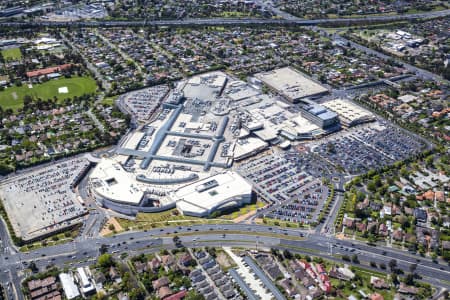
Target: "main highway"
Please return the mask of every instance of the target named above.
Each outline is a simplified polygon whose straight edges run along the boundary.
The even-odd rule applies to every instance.
[[[68,22],[54,21],[5,21],[1,22],[3,27],[35,28],[40,27],[132,27],[155,26],[222,26],[257,25],[280,25],[284,26],[293,25],[299,26],[334,25],[348,26],[353,24],[372,23],[383,23],[406,20],[427,19],[445,17],[450,15],[450,9],[445,10],[401,15],[391,15],[371,16],[348,18],[342,18],[302,19],[291,16],[288,18],[283,15],[283,18],[278,19],[248,18],[236,19],[238,18],[215,18],[193,19],[167,20],[135,20],[121,21],[109,20],[87,21],[74,21]]]
[[[13,283],[14,291],[18,291],[12,299],[23,299],[20,289],[20,282],[25,276],[24,270],[33,261],[40,270],[53,265],[61,268],[95,263],[102,245],[106,245],[108,252],[116,256],[126,252],[130,255],[161,250],[160,249],[173,247],[173,236],[179,236],[183,244],[188,247],[213,246],[233,246],[264,249],[287,249],[295,253],[299,253],[322,257],[330,260],[342,262],[342,255],[352,256],[356,253],[362,267],[372,269],[370,262],[388,265],[390,260],[395,259],[399,268],[407,272],[412,264],[417,264],[417,273],[422,276],[422,280],[436,287],[449,288],[450,269],[448,265],[436,263],[425,257],[418,256],[408,252],[396,249],[379,246],[375,247],[353,240],[343,240],[313,232],[296,229],[288,229],[252,224],[217,224],[213,225],[196,225],[190,226],[157,228],[145,231],[127,232],[109,237],[98,237],[87,239],[78,239],[73,242],[44,248],[28,252],[5,251],[0,256],[0,281],[4,284]],[[382,272],[390,272],[388,266],[387,270],[377,269]],[[9,237],[2,236],[2,240]]]

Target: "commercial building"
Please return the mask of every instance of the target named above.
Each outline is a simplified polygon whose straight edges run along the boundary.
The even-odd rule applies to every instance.
[[[107,200],[130,205],[139,205],[145,193],[137,185],[134,174],[124,170],[120,163],[112,159],[105,159],[104,157],[93,171],[90,177],[91,185],[91,191],[95,194],[97,201],[104,205]]]
[[[89,279],[88,275],[86,273],[85,269],[82,267],[78,267],[77,270],[77,275],[79,282],[80,287],[82,294],[86,296],[95,292],[95,288]]]
[[[292,141],[299,140],[308,140],[313,139],[319,137],[324,133],[322,129],[318,126],[302,116],[300,114],[291,120],[283,123],[279,130],[281,136],[288,139]]]
[[[337,99],[321,104],[325,107],[333,111],[339,115],[339,118],[342,125],[349,127],[357,125],[363,123],[374,121],[375,119],[374,115],[371,113],[348,101],[346,101],[339,99]]]
[[[242,123],[242,127],[256,136],[263,141],[273,144],[277,144],[281,137],[288,139],[292,141],[299,140],[309,140],[322,136],[325,132],[322,128],[304,117],[301,114],[297,109],[291,109],[292,105],[281,101],[275,101],[272,99],[264,99],[260,101],[239,109],[243,113],[242,117],[245,121]]]
[[[79,296],[80,296],[80,293],[77,286],[76,285],[73,278],[70,274],[64,273],[62,273],[58,275],[62,285],[62,287],[66,296],[66,298],[70,300]]]
[[[245,179],[235,172],[227,171],[227,172],[211,176],[202,180],[192,183],[170,193],[169,197],[173,199],[176,203],[176,207],[183,215],[187,215],[199,217],[204,217],[209,215],[216,210],[224,207],[237,206],[250,203],[252,199],[252,186]]]
[[[323,129],[328,128],[339,125],[339,120],[338,115],[334,112],[329,110],[325,107],[321,105],[311,103],[306,105],[302,108],[301,115],[305,118],[313,123]]]
[[[233,150],[234,156],[234,160],[237,161],[250,157],[268,148],[268,143],[258,138],[252,137],[248,137],[237,140],[235,146]]]
[[[326,88],[306,76],[298,71],[290,67],[286,67],[278,69],[257,74],[254,76],[272,89],[281,94],[291,102],[295,103],[304,98],[309,97],[316,97],[324,95],[329,92]]]
[[[336,114],[317,105],[321,110],[311,117],[314,121],[307,119],[298,108],[282,100],[281,96],[263,95],[256,89],[243,82],[234,80],[223,72],[209,72],[178,82],[176,89],[183,95],[183,99],[175,104],[163,101],[162,111],[124,137],[112,157],[104,158],[99,162],[91,174],[89,183],[92,195],[101,206],[128,215],[134,215],[140,212],[157,212],[177,207],[184,214],[196,216],[208,216],[216,210],[229,205],[240,205],[251,201],[252,187],[241,176],[225,170],[232,168],[233,163],[255,155],[273,145],[279,144],[286,139],[293,141],[317,138],[329,131],[328,127],[339,123]],[[194,188],[209,180],[218,184],[209,186],[207,190],[198,190]],[[291,72],[300,77],[296,82],[307,81],[302,75],[288,68],[287,81]],[[168,91],[169,98],[173,91]]]
[[[59,66],[46,68],[44,69],[35,70],[27,72],[26,74],[28,78],[31,78],[39,76],[48,75],[57,72],[63,71],[72,67],[72,64],[64,64]]]

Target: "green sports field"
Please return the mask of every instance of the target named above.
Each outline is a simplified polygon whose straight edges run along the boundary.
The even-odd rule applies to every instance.
[[[75,77],[71,78],[63,78],[51,80],[42,84],[33,84],[31,89],[26,83],[19,87],[15,86],[7,88],[4,91],[0,92],[0,105],[4,110],[9,108],[16,110],[22,107],[24,97],[28,95],[35,99],[40,98],[44,100],[51,99],[56,96],[58,100],[62,100],[66,98],[72,98],[75,96],[80,96],[84,94],[94,94],[97,88],[95,80],[90,77]],[[59,88],[63,88],[67,86],[68,93],[59,93]]]
[[[11,49],[6,49],[1,51],[1,53],[3,57],[6,61],[15,61],[20,60],[22,56],[20,48],[9,48]]]

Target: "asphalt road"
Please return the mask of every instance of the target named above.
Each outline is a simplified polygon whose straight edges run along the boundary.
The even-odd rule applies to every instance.
[[[15,248],[9,236],[9,233],[7,229],[7,226],[4,220],[0,216],[0,252],[1,254],[5,254],[16,253]]]
[[[357,18],[316,19],[310,20],[300,19],[284,13],[284,19],[235,19],[219,18],[197,19],[167,20],[112,21],[86,21],[64,22],[36,21],[8,21],[2,22],[2,26],[7,27],[31,28],[42,27],[131,27],[154,26],[212,26],[216,25],[221,26],[254,25],[292,25],[303,26],[326,25],[343,25],[347,26],[352,24],[367,23],[374,23],[389,22],[403,20],[408,20],[443,17],[450,15],[450,9],[434,12],[426,12],[413,14],[381,16],[369,16]]]
[[[0,283],[12,282],[16,290],[20,290],[20,282],[25,276],[23,269],[32,261],[42,270],[51,264],[62,268],[66,266],[75,266],[81,263],[93,263],[99,255],[99,249],[103,243],[108,246],[108,252],[117,255],[123,252],[133,255],[148,251],[154,251],[164,248],[173,247],[172,237],[166,234],[179,235],[183,244],[190,247],[197,247],[205,245],[216,246],[243,246],[249,248],[279,248],[322,257],[334,260],[341,260],[337,255],[350,255],[357,254],[361,262],[368,265],[371,261],[388,265],[389,260],[396,259],[399,267],[408,271],[411,264],[418,263],[417,272],[423,276],[423,280],[435,286],[440,287],[450,288],[447,280],[450,275],[450,266],[434,263],[429,259],[420,257],[404,251],[383,247],[373,247],[354,241],[342,240],[300,230],[273,228],[268,226],[243,224],[228,224],[226,225],[201,225],[181,227],[164,228],[138,232],[129,232],[106,238],[100,237],[74,241],[70,243],[49,247],[26,253],[4,254],[0,255]],[[332,254],[330,250],[330,244],[333,248]],[[305,236],[301,241],[301,235]],[[21,297],[19,292],[17,299]]]

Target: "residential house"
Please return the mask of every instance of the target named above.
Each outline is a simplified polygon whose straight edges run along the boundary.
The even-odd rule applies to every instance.
[[[154,290],[157,290],[163,286],[168,286],[170,282],[169,281],[167,277],[162,277],[158,279],[153,281],[152,284]]]

